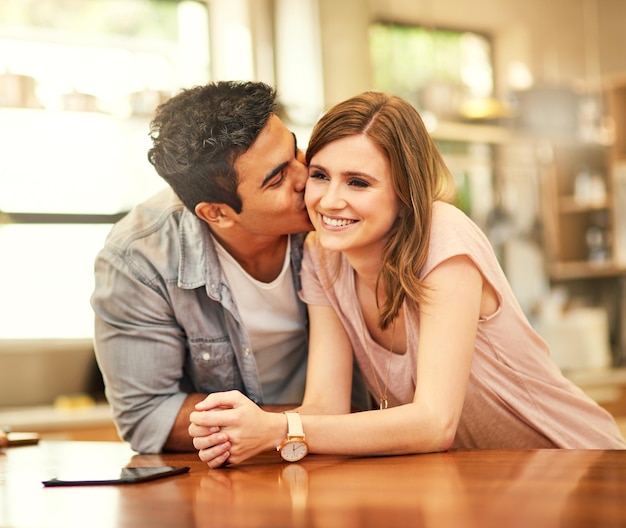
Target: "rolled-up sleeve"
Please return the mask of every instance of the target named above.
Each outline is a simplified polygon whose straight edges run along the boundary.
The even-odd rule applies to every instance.
[[[95,315],[94,336],[96,357],[105,382],[106,397],[111,407],[119,434],[137,452],[156,453],[162,450],[181,407],[187,395],[183,390],[186,343],[183,330],[177,323],[167,296],[167,290],[113,251],[105,247],[95,260],[95,286],[91,301]]]

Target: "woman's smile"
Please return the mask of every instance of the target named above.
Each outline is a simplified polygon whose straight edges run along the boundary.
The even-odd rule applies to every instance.
[[[321,219],[323,225],[331,228],[344,227],[351,225],[357,222],[357,220],[345,219],[346,218],[333,217],[327,216],[323,214],[320,214]]]

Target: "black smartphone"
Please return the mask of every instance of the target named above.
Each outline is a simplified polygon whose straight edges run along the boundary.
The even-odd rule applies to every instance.
[[[115,469],[97,468],[85,471],[71,473],[43,481],[43,485],[47,487],[60,486],[108,485],[113,484],[125,484],[143,482],[180,474],[188,472],[191,468],[187,466],[174,467],[170,466],[161,466],[157,467],[125,467],[120,469],[116,468]]]

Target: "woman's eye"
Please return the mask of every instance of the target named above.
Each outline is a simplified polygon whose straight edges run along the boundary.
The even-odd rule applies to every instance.
[[[318,171],[314,171],[309,174],[309,178],[316,179],[326,179],[326,175]]]
[[[364,187],[369,187],[369,183],[363,180],[359,179],[352,179],[347,183],[352,186],[366,188]]]

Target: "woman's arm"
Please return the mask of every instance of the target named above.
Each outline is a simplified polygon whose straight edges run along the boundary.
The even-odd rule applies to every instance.
[[[432,290],[432,301],[420,311],[420,332],[417,365],[418,375],[414,403],[433,436],[427,440],[431,448],[441,445],[444,450],[452,444],[463,407],[475,347],[476,335],[483,304],[483,290],[491,289],[469,257],[457,256],[443,262],[426,277],[426,282]]]
[[[333,412],[342,413],[349,404],[349,390],[332,385],[338,381],[348,385],[346,359],[342,353],[334,361],[331,351],[333,342],[343,350],[344,341],[339,341],[332,317],[323,307],[313,307],[312,329],[320,334],[311,350],[311,383],[307,385],[302,420],[310,453],[365,455],[385,455],[440,451],[448,449],[453,440],[463,405],[472,359],[481,306],[483,286],[482,276],[468,257],[460,256],[445,261],[432,271],[426,279],[429,288],[429,303],[420,310],[420,325],[417,367],[417,385],[413,402],[390,409],[347,414],[311,415],[308,410],[335,408],[332,399],[337,396],[343,405]],[[211,395],[196,408],[213,411],[192,413],[190,434],[194,426],[221,428],[213,437],[195,438],[193,443],[200,451],[200,458],[215,468],[227,459],[236,464],[263,450],[273,448],[285,438],[287,426],[285,416],[264,412],[239,393],[228,392]],[[220,449],[229,455],[223,459],[217,455]],[[225,443],[218,446],[218,439]]]
[[[472,359],[481,307],[483,280],[481,274],[469,258],[461,256],[444,261],[425,278],[429,288],[429,303],[420,309],[419,346],[417,353],[417,386],[412,403],[380,411],[372,411],[343,416],[302,416],[302,422],[311,453],[366,455],[401,454],[440,451],[449,448],[454,438],[463,405]]]
[[[353,363],[353,357],[352,346],[340,320],[332,306],[308,305],[310,326],[309,351],[305,392],[302,405],[297,409],[301,414],[348,414],[351,409],[351,398]]]

